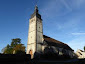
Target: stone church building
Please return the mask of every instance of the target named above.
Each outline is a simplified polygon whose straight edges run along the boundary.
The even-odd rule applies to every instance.
[[[29,18],[29,27],[28,38],[27,49],[26,53],[29,54],[31,54],[32,59],[34,57],[34,53],[36,52],[41,54],[43,52],[48,52],[48,50],[45,51],[45,47],[46,49],[47,47],[52,49],[49,50],[52,51],[54,53],[58,53],[59,55],[63,55],[64,54],[69,55],[72,59],[74,51],[74,50],[71,49],[68,45],[64,43],[54,39],[45,35],[43,35],[43,28],[41,15],[39,13],[38,8],[36,5],[35,8],[33,15],[32,13],[30,20]]]

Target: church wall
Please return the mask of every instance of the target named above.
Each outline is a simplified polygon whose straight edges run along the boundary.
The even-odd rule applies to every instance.
[[[34,31],[30,33],[28,39],[28,44],[35,43],[36,41],[36,37],[35,39],[36,35],[35,31]]]
[[[63,51],[62,53],[63,48],[59,48],[59,55],[63,55]]]
[[[27,52],[29,55],[29,51],[32,50],[32,54],[36,53],[35,52],[35,48],[36,50],[35,45],[36,44],[29,44],[28,47]]]
[[[37,18],[37,43],[42,43],[43,42],[42,39],[43,41],[43,36],[42,25],[42,21],[41,20]]]
[[[28,45],[27,50],[27,54],[29,54],[29,52],[31,49],[31,45]]]
[[[36,32],[37,34],[36,35],[37,41],[36,44],[37,42],[36,47],[38,52],[42,51],[42,47],[40,43],[43,43],[43,38],[42,25],[42,20],[41,20],[37,18],[35,19],[37,20],[36,23],[37,23],[36,28],[37,29]]]
[[[37,31],[37,49],[38,51],[42,51],[42,47],[40,43],[43,43],[43,34],[41,32]]]
[[[48,46],[44,45],[42,47],[42,52],[44,52],[45,47],[46,47]]]
[[[74,58],[75,57],[74,52],[74,51],[62,48],[54,46],[51,46],[50,45],[51,49],[52,47],[54,52],[52,53],[58,53],[60,55],[65,55],[63,54],[67,55],[67,57]],[[50,46],[46,45],[48,44],[45,44],[47,42],[44,41],[44,45],[42,46],[42,50],[43,52],[45,48]],[[46,52],[46,51],[45,50],[45,52]],[[69,55],[70,56],[68,56],[68,55]]]
[[[74,52],[71,50],[63,49],[64,48],[59,48],[59,54],[63,55],[64,54],[71,56],[69,57],[72,58],[74,57]],[[64,50],[65,52],[62,51]]]
[[[37,33],[37,43],[42,43],[43,39],[42,33],[38,32]]]
[[[29,33],[28,38],[27,51],[27,55],[31,49],[32,50],[32,54],[34,54],[36,52],[41,52],[43,50],[44,52],[45,47],[49,47],[47,49],[49,48],[50,51],[54,51],[54,53],[58,53],[59,55],[63,55],[63,54],[62,50],[63,52],[63,48],[61,48],[53,46],[46,46],[48,45],[42,46],[41,43],[43,43],[43,39],[44,41],[43,36],[43,32],[42,21],[41,16],[38,12],[38,10],[36,6],[34,13],[31,15],[31,19],[29,21],[29,30],[28,35]],[[68,53],[71,57],[73,52],[70,50],[68,50],[64,49],[66,52],[67,55]]]
[[[34,55],[35,52],[35,48],[36,50],[35,45],[36,44],[31,44],[32,50]]]
[[[26,53],[29,54],[29,51],[32,50],[32,54],[34,54],[36,50],[36,17],[35,17],[29,20],[29,27],[28,38],[27,51]]]
[[[42,48],[41,44],[36,44],[37,46],[37,52],[42,52]]]
[[[29,26],[29,32],[31,32],[35,30],[36,30],[35,24],[36,25],[35,21],[32,21]]]
[[[53,46],[50,46],[52,49],[53,47],[54,53],[58,53],[59,55],[63,55],[64,54],[69,55],[72,59],[74,56],[73,57],[74,52],[73,51],[61,48]],[[43,46],[42,47],[43,52],[45,48],[45,47],[49,47],[45,45]],[[64,52],[63,53],[63,51],[64,51]]]
[[[59,53],[59,48],[57,47],[55,47],[56,51],[56,53],[60,54]]]
[[[70,51],[68,51],[71,58],[75,57],[74,56],[74,52],[69,50]]]
[[[42,51],[42,47],[40,43],[42,43],[43,39],[43,35],[42,32],[43,34],[42,29],[42,20],[38,19],[35,15],[35,17],[30,19],[29,22],[29,33],[28,40],[28,44],[32,44],[27,46],[28,47],[27,50],[28,48],[27,52],[31,51],[29,50],[32,49],[34,54],[35,51],[38,52]]]
[[[42,24],[41,20],[37,20],[37,31],[42,32]]]
[[[36,41],[36,26],[35,28],[36,24],[36,20],[35,22],[36,18],[35,16],[34,18],[30,19],[29,22],[29,31],[28,40],[28,44],[33,43],[37,42]]]
[[[65,54],[63,51],[64,54],[69,55],[72,59],[73,57],[74,52],[71,50],[63,49],[65,50]]]
[[[53,46],[51,47],[54,49],[54,53],[58,52],[57,51],[57,49]]]
[[[85,51],[79,50],[79,48],[76,52],[77,57],[80,58],[85,58]]]

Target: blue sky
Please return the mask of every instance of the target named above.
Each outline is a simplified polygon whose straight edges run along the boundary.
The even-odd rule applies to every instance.
[[[39,13],[41,14],[43,21],[43,33],[46,35],[56,39],[57,40],[61,41],[67,44],[73,49],[76,51],[77,49],[81,49],[83,50],[84,45],[85,47],[85,3],[84,5],[85,1],[85,0],[38,0],[38,3],[37,4],[39,9]],[[26,45],[25,46],[27,45],[28,29],[29,25],[29,21],[30,15],[34,12],[34,8],[36,3],[35,4],[35,0],[0,0],[0,50],[6,46],[6,45],[11,43],[11,39],[16,38],[20,38],[22,39],[22,43]]]

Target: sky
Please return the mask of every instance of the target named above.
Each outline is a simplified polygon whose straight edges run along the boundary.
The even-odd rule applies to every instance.
[[[65,43],[69,45],[74,51],[78,51],[76,50],[79,49],[83,50],[83,48],[85,45],[85,0],[0,0],[0,53],[1,51],[6,45],[11,43],[11,39],[17,38],[21,38],[21,42],[26,46],[27,46],[28,30],[29,26],[29,20],[31,15],[34,11],[34,8],[36,4],[36,1],[38,1],[37,4],[39,11],[40,15],[41,14],[43,21],[42,20],[43,24],[43,34],[48,36]]]

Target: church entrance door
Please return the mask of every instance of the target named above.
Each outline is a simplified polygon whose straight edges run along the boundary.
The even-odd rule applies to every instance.
[[[32,50],[30,50],[29,53],[31,56],[32,59],[33,54]]]

